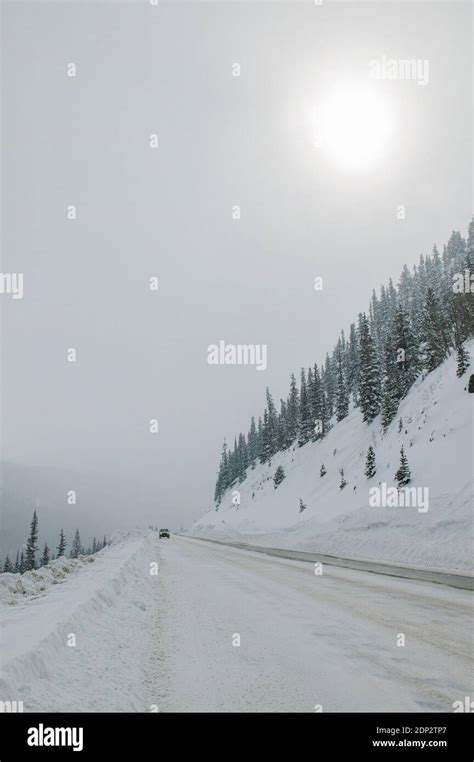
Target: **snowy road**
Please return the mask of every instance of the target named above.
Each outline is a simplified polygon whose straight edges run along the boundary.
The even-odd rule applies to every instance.
[[[471,593],[428,583],[327,566],[320,577],[315,575],[313,564],[269,557],[256,553],[174,535],[169,541],[160,541],[159,610],[149,678],[150,704],[157,704],[160,711],[314,711],[317,704],[325,711],[452,711],[453,702],[472,695],[471,671],[472,641]]]

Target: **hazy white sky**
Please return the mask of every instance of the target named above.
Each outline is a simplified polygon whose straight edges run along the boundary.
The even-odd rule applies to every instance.
[[[368,303],[372,290],[448,238],[453,227],[465,231],[471,215],[472,74],[471,5],[463,2],[373,3],[163,2],[156,7],[143,3],[16,2],[3,4],[3,272],[24,272],[24,299],[15,301],[3,294],[3,457],[21,464],[76,471],[78,492],[104,482],[114,498],[104,509],[104,529],[136,523],[187,524],[210,503],[222,438],[232,439],[262,409],[266,384],[277,399],[286,393],[290,373],[323,357],[339,335]],[[348,96],[360,90],[369,92],[390,114],[390,137],[375,165],[348,172],[314,141],[320,114],[336,92]],[[207,346],[219,342],[268,344],[268,368],[208,366]],[[383,58],[428,60],[430,82],[370,80],[369,61]],[[148,285],[150,276],[159,276],[159,291],[151,294]],[[78,350],[77,364],[65,361],[68,347]],[[159,419],[159,434],[149,434],[149,419]],[[312,289],[317,274],[325,279],[322,293]],[[77,220],[65,219],[69,204],[77,206]],[[159,149],[148,146],[151,132],[159,135]],[[77,65],[76,78],[66,76],[70,61]],[[231,219],[234,204],[241,206],[241,220]],[[403,203],[407,219],[397,220],[396,209]],[[240,77],[232,77],[232,64],[240,63]],[[348,110],[348,124],[361,116]],[[92,504],[80,506],[86,517]]]

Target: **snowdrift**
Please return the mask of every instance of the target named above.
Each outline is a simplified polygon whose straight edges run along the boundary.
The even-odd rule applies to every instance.
[[[158,561],[157,533],[134,532],[116,535],[110,545],[94,556],[75,560],[59,559],[43,569],[22,575],[0,574],[0,609],[2,632],[0,683],[0,700],[5,701],[22,701],[25,712],[40,711],[150,711],[150,705],[157,702],[152,690],[148,696],[147,676],[153,651],[157,589],[160,577],[150,575],[150,563]]]
[[[257,544],[334,554],[363,559],[392,562],[455,571],[472,571],[472,409],[474,397],[467,391],[469,375],[474,372],[472,365],[460,379],[456,375],[456,359],[453,354],[435,371],[418,379],[400,405],[397,416],[384,434],[379,417],[369,426],[363,422],[360,410],[352,409],[346,419],[335,424],[324,440],[291,449],[272,458],[271,462],[248,470],[246,480],[226,492],[219,507],[210,509],[189,531],[192,536],[214,539],[232,539]],[[424,514],[415,507],[369,507],[369,489],[380,485],[395,486],[394,476],[398,468],[402,444],[407,455],[412,479],[410,487],[429,488],[429,508]],[[377,472],[371,480],[364,476],[366,453],[371,444],[375,450]],[[283,466],[286,477],[275,490],[273,476],[278,465]],[[342,467],[347,484],[343,490],[339,489]],[[233,504],[233,490],[239,490],[240,504]],[[474,340],[465,346],[474,358]],[[320,467],[324,462],[327,474],[320,478]],[[307,508],[299,513],[300,497]]]

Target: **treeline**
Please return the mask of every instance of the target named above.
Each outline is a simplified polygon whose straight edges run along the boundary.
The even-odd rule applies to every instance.
[[[0,565],[0,571],[19,574],[48,565],[49,562],[59,557],[68,555],[69,558],[77,558],[81,555],[92,555],[106,546],[106,539],[105,534],[102,540],[98,540],[94,537],[91,545],[84,547],[81,540],[79,529],[75,530],[69,554],[65,553],[68,545],[64,531],[60,530],[56,554],[52,553],[46,541],[40,552],[38,540],[39,534],[39,525],[37,512],[35,509],[30,525],[30,531],[23,550],[17,552],[14,562],[7,553],[4,563]]]
[[[453,232],[441,255],[435,245],[431,256],[420,256],[419,264],[410,271],[405,264],[396,287],[391,278],[387,286],[382,286],[378,296],[374,290],[367,312],[360,313],[356,322],[351,323],[347,337],[343,330],[332,352],[326,354],[324,362],[300,371],[298,380],[291,374],[288,396],[276,406],[269,389],[266,389],[266,406],[257,421],[252,417],[247,435],[241,432],[230,449],[224,440],[214,497],[218,506],[224,492],[233,484],[246,478],[247,469],[270,460],[272,456],[296,443],[300,447],[324,437],[335,421],[344,420],[352,406],[359,409],[364,421],[369,424],[380,414],[382,427],[385,431],[396,415],[400,403],[420,374],[432,371],[442,363],[454,348],[457,353],[457,372],[460,377],[469,365],[469,357],[463,343],[474,334],[474,295],[471,291],[471,275],[474,271],[474,219],[469,226],[467,240],[457,232]]]

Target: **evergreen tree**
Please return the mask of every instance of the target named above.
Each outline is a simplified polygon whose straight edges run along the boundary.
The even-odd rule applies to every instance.
[[[406,455],[402,446],[400,453],[400,463],[398,471],[395,475],[395,479],[398,483],[399,488],[406,486],[411,480],[411,475]]]
[[[67,543],[66,542],[65,535],[63,529],[62,530],[61,528],[60,533],[59,543],[57,547],[57,556],[58,558],[64,555]]]
[[[82,548],[79,530],[76,529],[74,536],[70,554],[70,558],[76,559],[81,553]]]
[[[359,320],[360,360],[360,372],[359,385],[360,405],[363,416],[363,420],[368,423],[371,423],[380,411],[380,376],[372,338],[369,331],[369,327],[366,315],[361,313]]]
[[[301,447],[310,441],[313,433],[312,428],[311,412],[307,386],[305,375],[305,371],[302,367],[301,372],[300,399],[300,423],[298,441],[298,446]]]
[[[326,476],[327,471],[324,463],[323,462],[320,468],[320,477],[323,477],[325,474]]]
[[[8,554],[7,553],[3,567],[3,572],[6,573],[13,573],[14,570]]]
[[[45,566],[49,564],[50,558],[50,552],[47,543],[45,543],[43,552],[40,563],[41,566]]]
[[[95,536],[93,537],[92,550],[92,554],[95,554],[97,551],[97,542]]]
[[[274,475],[274,488],[276,489],[279,485],[284,479],[285,477],[285,473],[283,468],[280,464],[277,468]]]
[[[297,437],[299,429],[299,394],[296,382],[295,376],[292,372],[291,377],[290,390],[287,402],[287,428],[288,446],[290,446]]]
[[[20,571],[20,560],[19,551],[17,551],[16,556],[16,558],[14,568],[14,573],[19,573]]]
[[[347,484],[347,482],[345,479],[344,473],[344,469],[342,468],[341,467],[340,472],[341,480],[339,485],[339,489],[341,490],[344,489]]]
[[[312,423],[313,429],[312,436],[313,442],[323,437],[325,432],[325,422],[323,416],[323,392],[320,373],[317,364],[315,363],[313,368],[312,379],[312,384],[309,391],[310,395],[310,404]]]
[[[349,397],[344,379],[343,372],[342,359],[340,355],[338,360],[337,381],[336,404],[336,415],[338,423],[348,415],[349,409]]]
[[[369,479],[373,478],[376,472],[375,452],[371,444],[368,449],[365,466],[365,476]]]
[[[307,507],[304,503],[300,497],[299,502],[299,513],[302,513]]]
[[[26,568],[26,564],[23,550],[22,550],[20,555],[19,568],[19,573],[22,574],[27,570]]]
[[[258,439],[257,430],[255,422],[255,419],[252,415],[250,427],[247,440],[248,446],[248,450],[249,462],[252,469],[256,468],[255,467],[258,455]]]
[[[38,540],[38,519],[36,510],[35,509],[30,526],[30,532],[26,546],[25,569],[30,570],[34,569],[36,565],[36,555],[38,548],[37,544]]]
[[[278,451],[278,415],[271,395],[268,386],[266,390],[267,412],[267,444],[268,454],[270,458]]]
[[[470,358],[469,354],[461,342],[457,347],[457,369],[456,374],[459,378],[463,375],[469,366],[470,362]]]
[[[423,313],[422,325],[423,347],[423,362],[424,366],[428,371],[432,371],[441,364],[446,357],[448,348],[448,341],[445,327],[438,300],[435,295],[433,289],[428,288]]]

